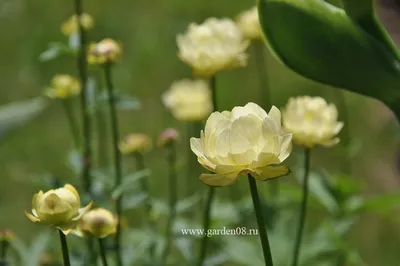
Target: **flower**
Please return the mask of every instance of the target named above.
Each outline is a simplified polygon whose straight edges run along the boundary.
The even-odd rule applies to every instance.
[[[208,83],[204,80],[194,80],[184,79],[173,83],[168,91],[163,94],[162,99],[163,102],[166,107],[171,110],[172,114],[177,120],[184,121],[200,121],[206,119],[211,113],[213,109],[211,94]]]
[[[237,26],[231,19],[225,18],[223,19],[209,18],[202,24],[191,23],[186,33],[177,36],[177,42],[179,50],[179,58],[193,69],[194,75],[198,76],[209,77],[220,71],[238,67],[242,67],[246,65],[248,56],[245,51],[250,43],[243,38],[243,35]]]
[[[87,234],[94,236],[98,238],[104,238],[110,235],[115,234],[117,230],[118,220],[110,211],[103,208],[98,208],[92,210],[85,214],[79,222],[78,229],[75,233],[82,236],[82,235]]]
[[[345,123],[337,121],[338,113],[336,106],[333,104],[328,104],[323,98],[319,97],[302,96],[295,98],[290,98],[288,103],[283,111],[283,127],[288,132],[293,133],[293,141],[298,144],[310,148],[318,144],[327,147],[333,146],[339,142],[339,138],[335,137],[340,131]]]
[[[9,242],[13,240],[15,235],[14,234],[11,230],[7,229],[3,229],[5,230],[0,230],[0,242],[5,241],[5,242]]]
[[[88,50],[88,63],[91,64],[96,64],[100,65],[110,63],[114,63],[118,60],[121,55],[122,52],[121,45],[115,41],[111,39],[107,38],[97,43],[93,43],[89,45]]]
[[[59,74],[57,75],[56,75],[52,78],[50,87],[46,88],[44,94],[48,97],[54,99],[56,98],[61,99],[65,99],[74,96],[78,95],[81,91],[81,85],[79,81],[73,77],[69,75],[63,74]]]
[[[127,136],[120,142],[119,147],[120,152],[125,155],[136,153],[144,153],[148,151],[152,148],[152,141],[150,137],[144,134],[138,133],[136,134],[131,134]]]
[[[263,35],[259,19],[258,11],[257,7],[254,7],[249,10],[247,10],[239,14],[236,20],[236,22],[242,33],[245,38],[252,40],[261,40],[263,39]]]
[[[255,178],[259,180],[266,180],[286,175],[291,172],[287,166],[279,166],[275,165],[284,161],[291,153],[291,143],[292,135],[284,133],[281,129],[281,114],[278,108],[273,106],[268,114],[259,106],[254,103],[249,103],[243,107],[235,107],[232,111],[216,112],[212,113],[206,122],[205,131],[201,131],[200,138],[191,138],[190,142],[191,150],[198,156],[198,161],[201,165],[215,174],[202,174],[199,179],[204,183],[211,186],[226,186],[234,183],[241,174],[250,174]]]
[[[83,208],[80,208],[80,197],[77,191],[72,185],[67,184],[63,187],[45,192],[41,191],[33,196],[32,201],[32,214],[25,212],[26,216],[33,222],[37,222],[50,225],[63,231],[64,234],[68,234],[72,229],[77,221],[91,208],[92,202]]]
[[[164,130],[160,135],[157,142],[159,147],[165,147],[171,144],[172,143],[178,142],[179,138],[180,138],[179,133],[178,131],[172,128],[167,128],[169,129]]]
[[[67,20],[61,25],[61,30],[64,35],[69,36],[79,31],[78,18],[79,17],[75,14],[74,14]],[[81,13],[80,21],[82,26],[84,30],[88,30],[92,29],[94,24],[93,19],[89,14],[83,13],[82,15]]]

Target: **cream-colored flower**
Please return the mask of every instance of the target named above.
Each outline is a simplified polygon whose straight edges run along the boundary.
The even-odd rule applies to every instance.
[[[118,221],[117,217],[110,211],[103,208],[98,208],[92,210],[85,214],[79,222],[78,229],[74,233],[81,236],[87,234],[91,235],[98,238],[104,238],[111,235],[115,234],[117,229]]]
[[[201,131],[201,138],[191,138],[190,142],[192,151],[196,154],[201,165],[215,174],[203,174],[199,177],[203,183],[212,186],[226,186],[235,182],[240,175],[245,174],[250,174],[255,178],[259,180],[266,180],[286,175],[290,172],[288,166],[276,166],[287,158],[291,152],[291,143],[292,135],[284,133],[281,129],[281,114],[278,108],[273,106],[268,114],[259,106],[254,103],[249,103],[243,107],[235,107],[232,111],[214,112],[207,120],[204,132]]]
[[[163,94],[162,99],[164,104],[172,113],[175,118],[180,121],[200,121],[206,119],[211,113],[213,111],[212,98],[208,83],[204,80],[193,80],[185,79],[173,83],[168,91]]]
[[[151,138],[147,135],[139,133],[135,133],[137,134],[131,134],[123,138],[119,145],[119,149],[122,154],[126,155],[136,153],[144,153],[148,151],[152,148],[152,142]]]
[[[185,34],[177,36],[177,42],[179,50],[179,58],[193,69],[194,75],[198,76],[207,77],[214,75],[216,72],[237,67],[242,67],[246,65],[248,56],[245,51],[250,43],[243,38],[242,33],[234,22],[230,19],[225,18],[223,19],[209,18],[204,23],[199,25],[194,23],[190,24],[188,30]]]
[[[61,25],[61,30],[64,35],[69,36],[79,31],[78,18],[77,14],[73,15]],[[93,28],[94,24],[93,19],[89,14],[83,13],[80,18],[81,18],[80,21],[82,26],[84,30],[89,30]]]
[[[58,74],[53,77],[51,81],[50,87],[46,88],[44,92],[45,95],[50,98],[55,99],[64,99],[78,95],[81,91],[81,85],[79,81],[73,77],[69,75],[63,74]]]
[[[50,190],[45,193],[41,191],[33,196],[32,201],[32,214],[25,212],[26,216],[33,222],[37,222],[53,226],[63,231],[64,234],[68,234],[72,230],[76,223],[92,206],[92,202],[83,208],[80,208],[80,196],[74,187],[68,184],[61,188]]]
[[[259,19],[258,11],[257,7],[254,7],[249,10],[247,10],[239,14],[236,20],[236,22],[241,31],[245,38],[252,40],[259,40],[263,39],[263,35]]]
[[[93,43],[89,45],[88,50],[88,62],[89,64],[100,65],[108,63],[115,63],[120,57],[122,53],[122,49],[120,44],[117,42],[111,39],[107,38],[97,43]]]
[[[301,96],[303,97],[291,98],[283,111],[283,127],[288,132],[293,133],[293,141],[297,144],[310,148],[318,144],[328,147],[335,145],[340,141],[336,136],[345,124],[342,122],[338,122],[338,112],[336,106],[333,104],[328,104],[323,98],[319,97]]]

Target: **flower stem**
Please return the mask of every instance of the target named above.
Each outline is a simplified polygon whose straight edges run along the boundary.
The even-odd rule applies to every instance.
[[[177,201],[177,181],[176,158],[176,148],[174,143],[170,143],[167,148],[167,159],[169,167],[169,195],[170,213],[169,218],[167,223],[166,234],[166,246],[163,255],[163,261],[162,265],[167,265],[167,261],[169,253],[171,249],[173,238],[173,231],[174,223],[176,215],[176,210],[175,206]]]
[[[4,240],[0,242],[0,266],[1,266],[1,263],[4,263],[4,265],[7,265],[6,260],[6,256],[8,248],[10,244],[9,241],[5,240]]]
[[[66,239],[66,237],[62,231],[58,229],[61,243],[63,258],[64,266],[71,266],[69,256],[68,247]]]
[[[112,138],[114,157],[115,179],[115,187],[120,186],[122,181],[122,175],[121,154],[118,145],[120,136],[119,135],[119,128],[116,107],[114,91],[114,87],[112,81],[111,64],[106,64],[104,68],[105,72],[105,79],[108,95],[109,107],[111,122]],[[116,212],[118,219],[117,231],[115,236],[115,240],[116,260],[118,266],[122,266],[121,241],[121,225],[120,220],[122,213],[122,194],[116,201]]]
[[[106,251],[103,239],[99,238],[98,240],[99,244],[100,254],[103,266],[108,266],[106,254]]]
[[[264,256],[265,264],[267,266],[273,266],[273,262],[267,232],[266,230],[264,221],[260,204],[260,200],[259,196],[256,182],[254,178],[249,174],[248,175],[248,179],[254,208],[256,216],[262,247]]]
[[[74,120],[73,108],[72,108],[70,99],[63,99],[62,102],[64,106],[65,111],[68,121],[71,133],[72,138],[76,148],[79,150],[81,148],[80,137],[79,127],[78,126],[75,119]]]
[[[308,178],[309,180],[310,158],[310,149],[306,148],[304,152],[304,170],[303,189],[302,202],[300,211],[299,224],[297,229],[297,233],[295,243],[292,266],[296,266],[298,265],[300,250],[305,223],[306,214],[307,210],[308,195],[309,189],[309,183]]]

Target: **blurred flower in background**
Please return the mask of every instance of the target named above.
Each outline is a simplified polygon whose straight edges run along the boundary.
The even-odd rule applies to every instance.
[[[69,75],[63,74],[58,74],[53,77],[51,81],[50,87],[46,88],[44,92],[45,95],[50,98],[55,99],[64,99],[78,95],[81,91],[81,85],[79,81],[73,77]]]
[[[6,241],[4,242],[9,242],[13,240],[15,235],[14,234],[11,230],[7,229],[3,229],[5,230],[0,230],[0,242]]]
[[[263,39],[263,35],[259,20],[259,17],[257,7],[254,7],[249,10],[244,11],[238,15],[237,19],[236,17],[236,22],[244,37],[250,40],[261,40]]]
[[[137,133],[135,134],[131,134],[123,138],[123,139],[119,144],[119,149],[122,154],[127,155],[133,154],[136,153],[144,153],[150,151],[152,147],[152,142],[151,138],[147,135],[145,134]]]
[[[177,81],[172,84],[169,90],[162,95],[162,100],[164,104],[171,112],[175,119],[182,121],[201,121],[207,118],[213,110],[211,92],[208,83],[204,80],[193,80],[185,79],[183,80]]]
[[[178,142],[180,137],[179,132],[175,129],[171,128],[167,128],[169,129],[164,130],[160,135],[157,142],[157,146],[163,148],[161,147],[165,147],[171,144],[172,143]]]
[[[69,36],[79,31],[78,18],[77,14],[73,15],[61,25],[61,30],[64,35]],[[92,29],[94,25],[94,23],[93,19],[89,14],[83,13],[80,18],[81,25],[83,26],[83,29],[88,30]]]
[[[259,106],[254,103],[249,103],[243,107],[235,107],[232,111],[214,112],[207,120],[204,132],[201,130],[201,138],[191,138],[190,142],[192,151],[196,154],[201,165],[216,174],[202,174],[200,178],[203,183],[212,186],[226,186],[235,182],[240,175],[245,174],[250,174],[255,178],[259,180],[266,180],[286,175],[291,172],[287,166],[275,166],[281,163],[290,155],[292,135],[284,133],[281,129],[281,114],[278,108],[273,106],[268,114]]]
[[[318,144],[326,147],[330,147],[340,142],[336,136],[344,126],[344,122],[338,122],[338,110],[334,104],[328,104],[323,98],[319,97],[301,96],[302,97],[291,98],[283,111],[283,127],[288,132],[293,133],[293,140],[296,144],[305,146],[310,148]]]
[[[108,210],[101,208],[91,210],[85,214],[79,222],[77,229],[74,233],[80,236],[87,234],[99,238],[104,238],[111,235],[115,234],[117,229],[118,220],[114,214]]]
[[[199,25],[194,23],[190,24],[186,33],[177,35],[177,42],[179,50],[179,58],[188,65],[192,67],[195,76],[209,77],[220,71],[230,69],[237,67],[242,67],[246,65],[248,56],[245,52],[249,44],[243,37],[242,33],[237,26],[232,20],[225,18],[221,19],[209,18],[204,23]]]
[[[89,45],[88,50],[88,62],[89,64],[100,65],[104,64],[115,63],[120,57],[122,53],[122,49],[120,44],[114,40],[107,38],[97,43],[93,43]]]

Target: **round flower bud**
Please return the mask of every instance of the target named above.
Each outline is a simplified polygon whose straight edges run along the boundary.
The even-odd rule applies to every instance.
[[[103,208],[98,208],[90,211],[83,216],[79,223],[78,227],[78,231],[80,231],[84,234],[88,234],[98,238],[104,238],[111,235],[115,234],[117,229],[118,219],[114,216],[112,212]]]
[[[89,45],[88,50],[88,62],[89,64],[100,65],[112,63],[114,63],[118,60],[121,55],[122,51],[120,44],[115,41],[111,39],[105,39],[97,43],[93,43]]]
[[[192,68],[195,76],[209,77],[220,71],[245,66],[247,63],[248,56],[245,51],[250,43],[243,38],[242,33],[234,22],[230,19],[225,18],[223,19],[209,18],[204,23],[199,25],[194,23],[190,24],[186,33],[177,36],[177,43],[179,50],[179,58]]]
[[[152,148],[152,141],[150,137],[144,134],[138,133],[136,134],[131,134],[127,136],[120,142],[119,147],[120,152],[125,155],[136,153],[144,153],[148,151]]]
[[[56,75],[52,78],[50,87],[46,88],[44,94],[48,97],[54,99],[65,99],[78,95],[81,91],[81,85],[79,81],[73,77],[69,75],[63,74],[60,74]]]
[[[225,186],[233,184],[241,174],[250,174],[255,178],[259,180],[266,180],[286,175],[291,172],[287,166],[276,166],[285,160],[291,154],[291,143],[292,135],[284,133],[281,129],[281,114],[278,108],[273,106],[268,114],[259,106],[254,103],[249,103],[243,107],[235,107],[232,111],[216,112],[212,113],[206,123],[205,130],[201,131],[200,138],[191,138],[190,142],[191,150],[198,156],[198,161],[202,166],[215,174],[202,174],[199,179],[204,183],[211,186]]]
[[[293,134],[293,140],[296,144],[305,146],[310,148],[318,144],[327,147],[333,146],[339,142],[339,138],[336,137],[344,125],[344,122],[338,122],[338,112],[336,106],[333,104],[328,104],[323,98],[319,97],[301,96],[303,97],[291,98],[290,99],[283,112],[283,126],[286,131]]]
[[[28,218],[33,222],[43,223],[57,228],[63,231],[64,234],[68,234],[72,229],[77,221],[91,208],[92,202],[83,208],[80,208],[80,196],[74,187],[68,184],[63,187],[45,192],[41,191],[33,196],[32,201],[32,214],[25,212]]]
[[[175,143],[179,141],[179,132],[176,130],[172,128],[167,128],[169,129],[164,130],[160,135],[157,142],[159,147],[165,147],[171,144],[171,143]]]
[[[165,106],[170,109],[174,118],[180,121],[201,121],[206,119],[211,113],[213,111],[212,98],[208,83],[204,80],[193,80],[185,79],[173,83],[170,89],[162,95],[162,100]]]
[[[48,253],[42,253],[40,256],[39,265],[42,266],[49,266],[54,265],[55,260],[54,259],[52,255]]]
[[[79,31],[78,18],[77,14],[73,15],[61,25],[61,30],[64,35],[69,36]],[[83,13],[80,17],[80,22],[84,30],[89,30],[93,28],[94,24],[93,19],[89,14]]]
[[[12,241],[14,238],[14,234],[11,230],[7,229],[3,229],[5,230],[0,230],[0,242],[4,242],[2,241],[8,242]]]
[[[263,35],[260,24],[259,19],[258,11],[257,7],[254,7],[249,10],[247,10],[239,14],[236,20],[236,22],[242,33],[245,38],[252,40],[261,40],[263,39]]]

